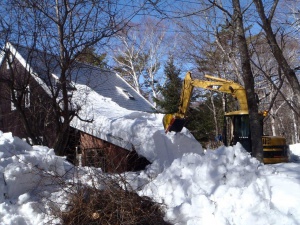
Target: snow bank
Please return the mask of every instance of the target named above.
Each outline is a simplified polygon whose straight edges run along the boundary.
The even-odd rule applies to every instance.
[[[53,184],[53,177],[62,177],[66,172],[66,168],[70,168],[71,165],[66,162],[63,158],[55,156],[53,150],[42,146],[31,146],[17,137],[13,137],[11,133],[3,133],[0,130],[0,213],[0,224],[3,225],[13,224],[11,225],[39,224],[44,220],[44,214],[40,211],[41,206],[36,202],[39,195]]]
[[[237,224],[242,225],[298,225],[300,220],[300,163],[285,163],[273,165],[263,165],[249,155],[239,144],[232,147],[221,147],[215,150],[208,150],[203,154],[189,153],[194,145],[187,142],[182,146],[177,148],[186,149],[187,153],[178,154],[176,159],[162,165],[159,159],[155,160],[146,170],[138,173],[127,173],[123,176],[138,189],[140,195],[147,195],[166,205],[166,214],[165,219],[177,225],[194,225],[207,224],[222,225],[226,224],[231,225]],[[71,169],[71,165],[66,162],[64,158],[55,156],[52,149],[41,146],[30,146],[16,137],[12,137],[11,133],[0,133],[0,199],[0,225],[25,225],[48,224],[49,219],[46,213],[48,209],[49,199],[54,200],[59,203],[64,203],[66,199],[54,183],[53,178],[58,177],[61,182],[71,181],[64,174]],[[175,153],[178,144],[172,135],[167,137],[170,141],[165,154],[167,159],[168,152],[175,148]],[[91,174],[81,172],[81,176],[76,177],[86,184],[91,183]],[[158,133],[154,140],[160,141]],[[294,149],[300,149],[298,144]]]
[[[300,162],[300,143],[297,144],[289,145],[290,155],[290,160],[293,162]]]
[[[300,196],[297,191],[300,187],[299,181],[289,177],[285,177],[286,186],[281,181],[276,168],[271,165],[265,166],[252,157],[239,144],[233,147],[221,147],[216,150],[208,150],[205,155],[191,154],[186,154],[181,158],[175,159],[171,166],[167,168],[142,190],[139,194],[149,196],[166,205],[167,209],[166,219],[175,224],[252,224],[260,224],[264,225],[269,224],[293,224],[300,219],[300,215],[297,205],[299,205]],[[296,195],[296,200],[291,201],[288,197]],[[297,164],[296,168],[297,172],[300,168]],[[293,190],[292,194],[289,190]]]
[[[297,144],[289,145],[289,148],[291,152],[295,155],[296,155],[300,156],[300,143]]]

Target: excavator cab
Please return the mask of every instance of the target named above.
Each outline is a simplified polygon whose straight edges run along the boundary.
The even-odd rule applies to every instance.
[[[232,146],[239,142],[243,147],[247,151],[251,153],[251,137],[249,119],[249,114],[238,114],[239,110],[234,113],[229,113],[225,114],[224,134],[224,146]],[[262,136],[263,148],[263,162],[267,164],[280,163],[289,161],[289,156],[288,147],[286,144],[286,140],[284,137],[276,136],[271,136],[265,135]],[[263,118],[264,116],[262,112],[261,117],[261,129],[263,129]]]
[[[238,142],[240,142],[245,149],[246,151],[251,152],[251,139],[249,121],[249,116],[247,115],[232,115],[230,116],[225,116],[225,122],[226,120],[224,127],[224,143],[226,146],[230,145],[230,146],[234,145]]]

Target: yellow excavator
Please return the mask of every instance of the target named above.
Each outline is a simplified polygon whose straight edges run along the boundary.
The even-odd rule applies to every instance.
[[[186,121],[186,116],[190,103],[194,87],[215,91],[232,95],[239,103],[239,108],[237,111],[225,112],[225,120],[223,136],[223,141],[226,146],[230,145],[234,145],[239,141],[247,151],[251,153],[251,142],[248,107],[245,88],[239,84],[232,81],[207,75],[204,76],[209,80],[193,79],[191,73],[188,71],[183,82],[178,112],[171,114],[166,114],[163,119],[164,128],[166,133],[173,131],[176,132],[180,132],[184,126]],[[288,148],[285,138],[280,136],[264,136],[262,137],[263,147],[263,163],[268,164],[287,162],[289,161]],[[266,111],[259,114],[262,116],[261,125],[263,127],[263,117],[267,115]]]

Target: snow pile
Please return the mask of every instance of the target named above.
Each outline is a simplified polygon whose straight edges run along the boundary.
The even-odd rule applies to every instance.
[[[157,201],[166,204],[167,208],[166,219],[175,224],[250,224],[259,224],[263,225],[270,224],[297,224],[300,219],[300,213],[299,209],[300,201],[300,184],[299,182],[300,176],[291,176],[290,170],[286,169],[279,172],[280,168],[289,168],[293,165],[294,172],[299,171],[300,167],[299,164],[287,164],[267,165],[260,164],[257,160],[252,157],[239,144],[233,147],[221,147],[215,151],[208,150],[205,155],[190,154],[186,154],[181,158],[177,159],[141,191],[140,194],[152,197]]]
[[[50,189],[50,193],[54,191],[53,184],[53,177],[62,177],[66,172],[66,168],[70,169],[71,165],[64,160],[63,158],[55,156],[53,150],[42,146],[31,146],[17,137],[12,137],[12,133],[3,133],[0,131],[0,214],[0,224],[3,225],[13,224],[11,225],[39,224],[43,221],[45,209],[40,210],[41,205],[36,202],[46,189],[46,188]]]
[[[294,144],[289,146],[290,151],[294,154],[296,155],[300,155],[300,143],[296,144]]]
[[[221,225],[228,224],[251,225],[255,224],[268,225],[288,225],[299,224],[300,218],[300,163],[288,163],[272,165],[264,165],[252,158],[239,144],[233,147],[221,147],[215,150],[208,150],[203,154],[190,153],[191,146],[186,143],[187,152],[177,158],[162,165],[160,160],[156,160],[144,171],[137,173],[125,173],[124,177],[133,179],[129,180],[135,187],[139,187],[139,194],[149,196],[166,205],[166,220],[178,225],[193,225],[208,224]],[[65,159],[54,155],[53,150],[42,146],[30,146],[18,138],[13,136],[9,133],[0,133],[0,225],[26,225],[49,224],[49,200],[61,203],[66,202],[65,197],[52,179],[57,178],[63,183],[75,181],[64,176],[72,167]],[[90,174],[81,173],[81,183],[90,184]],[[294,154],[300,150],[298,144],[291,148]],[[171,151],[177,145],[170,145],[167,151]],[[78,168],[84,171],[90,168]],[[59,221],[51,221],[57,224]]]
[[[300,143],[296,144],[294,144],[289,146],[290,154],[290,161],[295,162],[300,162]]]

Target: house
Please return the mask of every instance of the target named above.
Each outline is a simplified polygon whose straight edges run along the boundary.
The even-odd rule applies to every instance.
[[[82,164],[84,165],[100,167],[107,172],[119,172],[142,169],[145,165],[149,163],[146,159],[136,154],[134,147],[131,143],[111,134],[109,127],[99,128],[93,121],[95,117],[102,117],[101,113],[93,109],[93,105],[103,100],[109,101],[127,110],[147,112],[153,112],[153,106],[142,96],[138,93],[124,80],[114,72],[96,67],[80,62],[74,62],[72,67],[67,71],[68,83],[68,89],[70,96],[70,107],[80,112],[80,117],[74,117],[70,124],[70,134],[66,151],[71,161],[75,163],[75,153],[82,153]],[[0,56],[0,130],[4,132],[12,132],[13,135],[25,138],[30,142],[25,127],[30,126],[36,137],[41,139],[43,144],[52,147],[56,137],[55,130],[58,126],[53,118],[53,111],[55,107],[63,107],[60,97],[59,84],[59,77],[61,73],[57,56],[51,55],[43,51],[34,50],[24,47],[7,43]],[[13,101],[20,103],[23,109],[23,115],[20,115]],[[114,109],[104,104],[100,107],[107,107],[105,113],[113,113]],[[29,120],[25,122],[22,116],[24,116]]]

